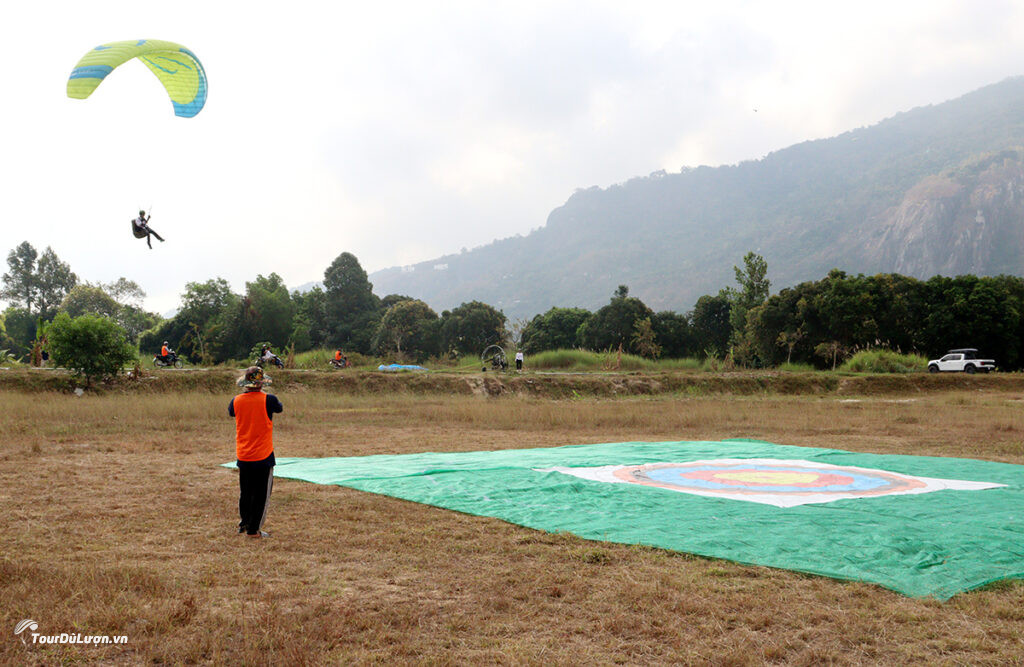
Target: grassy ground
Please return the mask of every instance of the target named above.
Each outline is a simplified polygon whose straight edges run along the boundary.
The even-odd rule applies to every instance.
[[[237,536],[237,473],[217,465],[233,458],[233,424],[226,414],[230,386],[218,392],[73,394],[0,390],[0,627],[9,628],[0,643],[0,664],[51,664],[55,662],[284,664],[363,663],[450,663],[933,664],[1024,664],[1024,582],[1003,583],[944,602],[906,598],[876,587],[644,548],[585,541],[356,491],[277,479],[263,542]],[[913,393],[688,395],[561,399],[431,393],[352,394],[286,381],[275,389],[287,409],[274,423],[280,456],[318,456],[514,448],[615,441],[752,437],[785,444],[834,447],[868,452],[970,457],[1024,464],[1024,391],[1009,384],[960,389],[954,382]],[[26,617],[40,623],[38,632],[128,635],[127,646],[23,646],[11,630]]]

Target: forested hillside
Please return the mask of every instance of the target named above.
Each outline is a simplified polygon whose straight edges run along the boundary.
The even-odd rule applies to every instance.
[[[766,258],[775,290],[819,277],[836,268],[852,273],[896,272],[924,279],[936,274],[1024,274],[1024,77],[1017,77],[976,91],[955,100],[902,113],[872,126],[853,130],[833,138],[802,143],[751,161],[732,166],[687,168],[678,173],[658,172],[617,185],[578,190],[533,233],[411,266],[381,270],[369,276],[379,292],[408,294],[442,310],[475,299],[492,304],[511,317],[528,317],[554,306],[596,308],[620,283],[656,310],[690,311],[699,296],[714,293],[731,282],[733,267],[748,250]]]

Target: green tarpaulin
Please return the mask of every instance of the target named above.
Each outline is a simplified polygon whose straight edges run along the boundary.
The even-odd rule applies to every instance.
[[[745,440],[715,442],[631,442],[513,450],[311,459],[280,459],[274,475],[323,484],[335,484],[553,532],[566,531],[587,539],[651,546],[735,561],[877,584],[910,596],[932,596],[943,599],[996,580],[1024,577],[1024,466],[964,459],[862,454],[830,449],[797,447]]]

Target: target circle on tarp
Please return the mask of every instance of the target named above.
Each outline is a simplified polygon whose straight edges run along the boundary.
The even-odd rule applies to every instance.
[[[699,463],[665,463],[628,466],[616,471],[615,476],[623,481],[662,488],[700,492],[704,494],[792,494],[801,495],[824,494],[847,494],[857,497],[865,497],[910,491],[925,487],[924,483],[914,478],[886,471],[836,467],[795,466],[790,464],[745,463],[713,464]]]

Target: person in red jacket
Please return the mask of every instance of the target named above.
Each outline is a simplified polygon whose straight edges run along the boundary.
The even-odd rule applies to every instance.
[[[245,390],[229,402],[228,414],[236,420],[236,464],[239,470],[239,483],[240,487],[238,532],[254,538],[266,537],[267,533],[261,530],[266,517],[267,507],[272,488],[275,461],[273,445],[273,414],[283,412],[283,406],[276,396],[262,391],[263,386],[272,382],[259,366],[250,366],[236,384]]]

